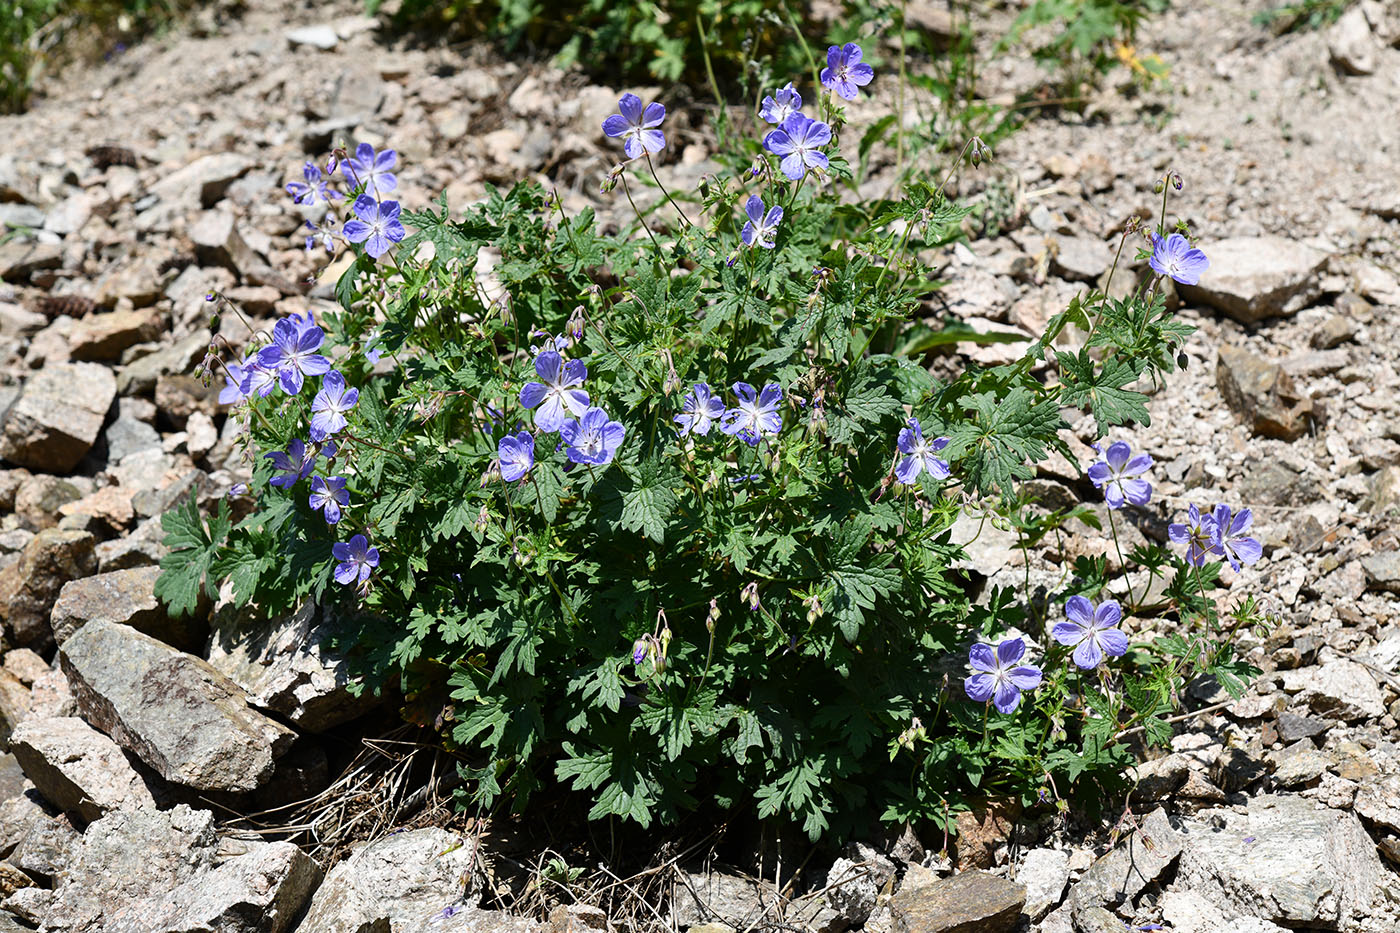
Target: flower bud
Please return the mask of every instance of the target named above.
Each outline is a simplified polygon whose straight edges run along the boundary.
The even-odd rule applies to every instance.
[[[993,150],[988,146],[979,137],[973,136],[971,143],[971,147],[969,157],[975,167],[978,167],[984,159],[990,161],[993,157]]]

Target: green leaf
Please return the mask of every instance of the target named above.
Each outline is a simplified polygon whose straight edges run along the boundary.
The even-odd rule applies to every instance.
[[[1056,360],[1060,368],[1063,385],[1061,400],[1066,405],[1090,409],[1095,419],[1098,433],[1101,438],[1110,426],[1128,424],[1151,425],[1145,395],[1124,387],[1136,381],[1141,374],[1143,363],[1113,355],[1099,369],[1085,348],[1078,353],[1056,352]]]
[[[635,486],[623,494],[623,505],[620,518],[621,527],[629,531],[641,531],[658,544],[664,542],[667,520],[680,502],[670,486],[677,476],[668,468],[662,469],[660,458],[654,456],[643,462],[639,471]]]
[[[192,492],[184,503],[164,514],[161,520],[162,527],[167,533],[163,542],[170,551],[160,562],[162,573],[155,583],[154,593],[168,608],[170,614],[176,618],[192,614],[198,606],[201,587],[211,600],[218,597],[217,578],[210,572],[232,525],[227,499],[220,499],[218,513],[211,517],[207,530],[197,505],[195,496]]]
[[[1017,386],[1001,398],[991,391],[972,396],[965,404],[974,414],[974,419],[952,428],[945,456],[950,460],[959,460],[968,482],[984,495],[998,491],[1004,494],[1011,494],[1014,479],[1029,479],[1033,474],[1025,462],[1037,462],[1048,457],[1047,446],[1064,426],[1053,398],[1036,399],[1025,386]]]

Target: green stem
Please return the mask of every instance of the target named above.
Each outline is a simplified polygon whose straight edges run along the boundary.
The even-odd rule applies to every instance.
[[[656,261],[659,266],[662,262],[662,248],[643,218],[630,193],[630,187],[627,182],[625,171],[620,176],[626,197],[633,209],[639,223],[653,243],[656,255]]]
[[[1128,594],[1127,601],[1132,610],[1136,613],[1136,605],[1133,599],[1131,582],[1128,576],[1127,565],[1123,557],[1116,527],[1115,509],[1109,507],[1110,524],[1116,551],[1127,587]]]

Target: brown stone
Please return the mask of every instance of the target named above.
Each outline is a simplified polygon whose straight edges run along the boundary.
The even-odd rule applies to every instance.
[[[94,536],[87,532],[54,528],[41,531],[26,546],[18,562],[0,571],[0,618],[4,619],[17,645],[43,651],[52,645],[52,633],[49,622],[49,615],[65,583],[93,574],[97,567]]]
[[[957,864],[962,867],[990,868],[995,864],[996,850],[1008,840],[1014,820],[1019,814],[1019,806],[1003,804],[994,804],[970,811],[959,812],[955,818],[956,832],[955,848]]]
[[[0,438],[0,457],[38,472],[61,474],[71,471],[91,448],[100,433],[106,414],[116,395],[116,379],[107,367],[92,363],[63,363],[45,367],[26,384],[22,395],[5,416],[3,434]]]
[[[890,900],[894,933],[1011,933],[1017,926],[1025,900],[1025,888],[995,875],[981,871],[966,871],[948,878],[913,886],[907,884]]]
[[[118,361],[123,351],[136,344],[156,340],[162,332],[160,315],[153,307],[136,310],[114,311],[88,317],[74,326],[70,339],[70,358],[79,361]]]
[[[1255,434],[1290,441],[1295,440],[1317,423],[1318,416],[1312,399],[1296,390],[1291,378],[1281,367],[1242,349],[1222,343],[1219,352],[1216,374],[1217,385],[1228,405],[1245,419]]]

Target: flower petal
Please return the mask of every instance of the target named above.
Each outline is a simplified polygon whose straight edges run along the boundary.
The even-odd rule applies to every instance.
[[[985,673],[977,673],[965,678],[964,687],[966,695],[975,702],[986,703],[993,695],[995,681],[991,674]]]
[[[997,662],[994,650],[990,645],[978,642],[969,648],[969,664],[975,670],[991,672],[997,670]]]
[[[1091,601],[1080,594],[1069,598],[1065,605],[1065,615],[1082,628],[1087,628],[1093,624],[1094,607]]]
[[[1002,641],[997,647],[997,656],[1001,666],[1005,667],[1023,657],[1026,649],[1023,639],[1019,637],[1014,637]]]

